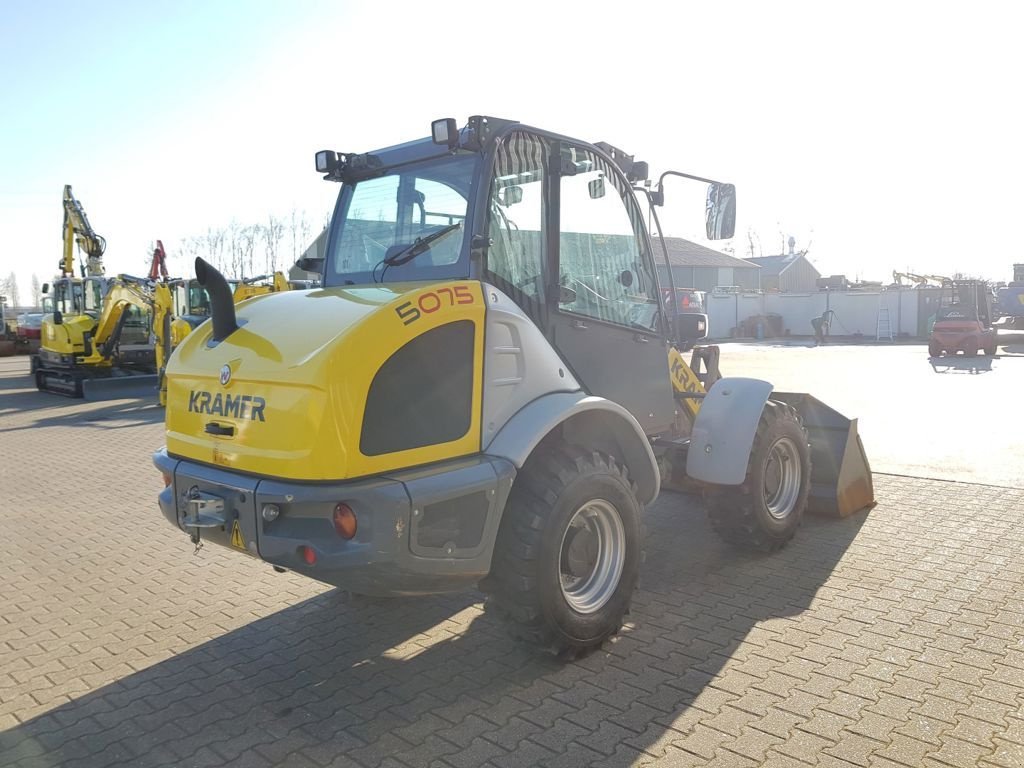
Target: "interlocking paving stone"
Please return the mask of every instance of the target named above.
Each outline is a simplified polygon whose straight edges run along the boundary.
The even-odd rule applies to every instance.
[[[161,409],[145,402],[84,403],[35,393],[23,359],[0,362],[0,646],[0,766],[335,766],[742,765],[1024,766],[1024,491],[877,474],[878,508],[839,522],[808,518],[789,547],[768,557],[734,552],[714,539],[694,498],[667,492],[648,511],[647,560],[629,621],[618,639],[566,668],[515,643],[483,608],[478,592],[401,601],[356,597],[211,546],[194,555],[188,539],[165,523],[154,503],[161,482],[149,459],[163,441]],[[63,472],[50,471],[57,450],[83,459]]]

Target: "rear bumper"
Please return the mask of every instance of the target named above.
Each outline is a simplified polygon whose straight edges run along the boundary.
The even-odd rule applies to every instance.
[[[153,456],[154,465],[173,480],[158,496],[159,508],[170,523],[189,535],[199,532],[200,540],[246,553],[268,563],[357,593],[384,596],[431,594],[461,589],[476,583],[489,571],[498,524],[515,474],[515,466],[503,459],[483,455],[442,463],[421,469],[348,482],[316,483],[262,479],[172,457],[163,448]],[[189,500],[200,495],[215,498],[223,509],[224,526],[208,528],[188,528]],[[346,541],[335,532],[332,517],[335,506],[342,501],[356,513],[358,524],[355,538]],[[266,521],[261,511],[268,503],[280,509],[277,519]],[[310,547],[316,554],[315,565],[305,563],[301,548]]]

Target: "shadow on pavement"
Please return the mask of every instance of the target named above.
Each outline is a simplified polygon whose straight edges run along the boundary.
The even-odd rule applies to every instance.
[[[106,429],[114,429],[161,422],[164,417],[164,410],[159,406],[155,392],[151,397],[102,402],[92,402],[38,391],[30,374],[4,372],[4,386],[0,391],[0,416],[32,413],[34,418],[29,421],[22,420],[17,426],[0,426],[0,433],[35,429],[43,427],[82,427]]]
[[[944,356],[942,357],[929,357],[929,362],[934,372],[940,374],[955,373],[980,374],[992,372],[992,362],[994,358],[986,356],[978,357]]]
[[[865,512],[842,521],[807,520],[791,546],[769,557],[738,554],[717,542],[693,498],[666,491],[648,516],[647,558],[629,622],[619,637],[585,659],[564,666],[508,639],[502,626],[480,610],[478,593],[400,600],[377,600],[349,596],[338,590],[326,592],[128,676],[0,734],[0,765],[67,766],[222,764],[246,754],[253,764],[309,764],[292,754],[299,750],[325,764],[338,757],[373,766],[390,757],[423,766],[442,756],[460,754],[466,763],[477,765],[529,747],[537,757],[516,756],[538,766],[576,751],[569,764],[586,765],[603,756],[604,764],[630,766],[640,751],[657,742],[690,708],[761,621],[797,616],[807,609],[860,529]],[[765,638],[783,632],[775,622],[748,645],[768,664],[782,663]],[[614,743],[603,744],[597,734],[615,734]]]

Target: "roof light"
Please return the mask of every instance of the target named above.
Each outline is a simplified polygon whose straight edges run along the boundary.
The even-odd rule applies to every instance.
[[[432,140],[435,144],[446,145],[449,149],[453,149],[458,145],[459,137],[459,132],[455,118],[444,118],[432,122],[431,127]]]
[[[316,153],[315,158],[316,170],[320,173],[331,173],[338,167],[338,153],[330,150],[321,150]]]

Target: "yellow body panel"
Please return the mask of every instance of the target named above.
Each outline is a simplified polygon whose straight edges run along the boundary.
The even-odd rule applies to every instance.
[[[680,352],[671,346],[668,351],[668,364],[673,387],[676,392],[683,393],[704,393],[705,389],[698,377],[686,362]],[[683,398],[681,401],[691,417],[696,417],[700,407],[700,398]]]
[[[84,334],[92,331],[96,324],[96,320],[91,316],[84,314],[65,314],[61,324],[55,324],[52,313],[43,316],[41,330],[41,347],[51,352],[62,355],[84,355]]]
[[[239,329],[217,344],[210,344],[214,324],[205,323],[182,340],[167,368],[167,451],[173,455],[263,476],[300,480],[338,480],[371,475],[479,452],[485,299],[479,282],[462,280],[435,284],[400,284],[281,292],[255,298],[236,307]],[[466,434],[449,442],[376,456],[362,455],[359,445],[367,394],[376,372],[403,345],[432,328],[467,319],[475,325],[471,422]],[[212,435],[206,431],[209,424],[231,429],[230,436]],[[227,385],[220,384],[224,368],[231,371]]]

